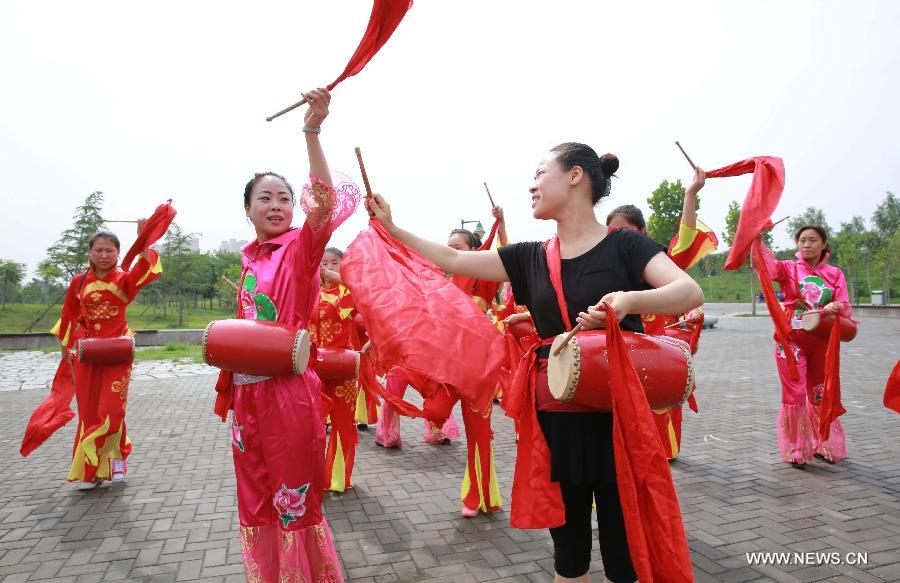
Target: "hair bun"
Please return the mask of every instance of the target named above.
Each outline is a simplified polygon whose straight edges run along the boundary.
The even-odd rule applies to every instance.
[[[615,155],[610,153],[606,153],[600,157],[601,162],[601,166],[603,170],[607,177],[611,176],[618,170],[619,166],[619,160]]]

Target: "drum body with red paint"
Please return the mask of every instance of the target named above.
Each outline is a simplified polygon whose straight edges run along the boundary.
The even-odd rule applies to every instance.
[[[204,333],[201,344],[203,358],[206,363],[221,369],[246,375],[276,377],[302,374],[306,369],[309,359],[311,343],[308,331],[288,325],[258,320],[230,319],[213,321],[209,324]]]
[[[79,362],[104,365],[130,362],[134,360],[135,348],[134,336],[122,336],[111,338],[87,338],[76,340],[76,357]]]
[[[600,329],[577,333],[558,355],[554,356],[555,351],[563,342],[565,335],[559,335],[552,345],[548,365],[548,381],[551,394],[558,400],[584,406],[599,411],[612,411],[608,366],[608,352],[606,346],[606,332]],[[662,410],[683,404],[687,400],[694,388],[694,368],[689,345],[683,341],[666,336],[662,337],[622,331],[629,354],[643,386],[651,409]]]

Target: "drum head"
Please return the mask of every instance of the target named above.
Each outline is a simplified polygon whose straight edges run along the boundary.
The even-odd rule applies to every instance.
[[[801,323],[803,330],[808,331],[808,332],[816,329],[819,325],[821,321],[821,313],[809,313],[803,315],[801,319]]]
[[[304,373],[308,365],[311,348],[311,340],[309,332],[305,329],[298,331],[293,349],[292,357],[294,374],[299,375]]]
[[[563,344],[566,334],[560,334],[555,339],[551,347],[548,365],[548,382],[551,395],[559,401],[567,402],[573,397],[577,388],[580,368],[580,350],[575,336],[573,336],[556,357],[554,353]]]

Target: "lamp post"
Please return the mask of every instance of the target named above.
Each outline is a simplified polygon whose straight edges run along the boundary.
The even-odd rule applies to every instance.
[[[461,220],[461,229],[465,229],[467,224],[476,223],[476,228],[472,231],[474,235],[480,239],[484,236],[485,232],[484,228],[480,220]]]
[[[863,243],[860,247],[860,251],[864,258],[866,263],[866,269],[867,273],[866,276],[867,288],[867,292],[871,295],[871,287],[869,267],[869,251],[868,247]],[[857,304],[859,303],[857,300]],[[871,302],[871,296],[870,299]]]

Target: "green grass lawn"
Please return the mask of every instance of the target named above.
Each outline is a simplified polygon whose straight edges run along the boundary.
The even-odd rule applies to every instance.
[[[153,329],[173,329],[177,328],[198,329],[205,328],[211,320],[235,317],[233,311],[202,309],[194,309],[186,310],[184,323],[179,325],[177,312],[169,309],[166,318],[162,318],[162,311],[158,312],[154,319],[154,309],[139,304],[128,306],[127,315],[129,324],[134,330]],[[21,333],[47,307],[41,304],[8,304],[0,309],[0,333]],[[50,309],[38,323],[32,328],[32,332],[49,332],[59,317],[61,306],[57,305]]]
[[[194,363],[203,363],[200,346],[183,343],[171,343],[158,347],[138,347],[136,351],[135,360],[140,361],[148,361],[189,359]],[[29,349],[47,353],[60,353],[59,347],[46,347],[38,349]],[[4,355],[13,354],[21,351],[13,350],[0,350],[0,355]]]

